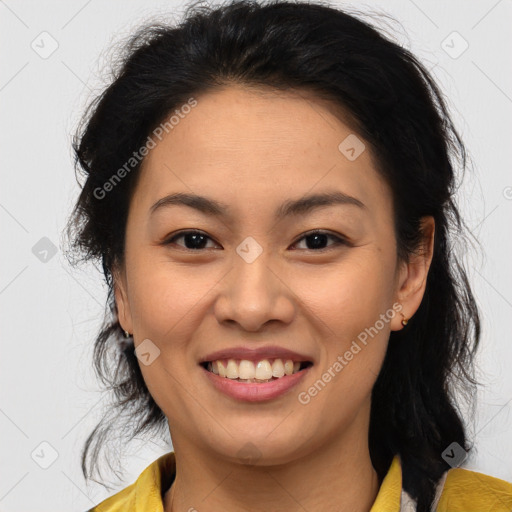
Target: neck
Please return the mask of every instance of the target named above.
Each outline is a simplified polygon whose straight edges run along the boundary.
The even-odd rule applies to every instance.
[[[368,424],[365,430],[357,418],[342,436],[286,464],[249,466],[227,462],[214,455],[207,454],[192,443],[174,443],[177,473],[175,481],[165,495],[164,504],[165,512],[188,512],[192,511],[211,512],[222,510],[227,512],[280,510],[295,512],[307,510],[336,510],[340,512],[368,512],[375,501],[379,488],[378,476],[371,463],[367,440]]]

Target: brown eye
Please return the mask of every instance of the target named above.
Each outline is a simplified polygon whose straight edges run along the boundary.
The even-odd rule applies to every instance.
[[[350,245],[346,239],[340,236],[321,230],[315,230],[304,235],[292,245],[297,245],[300,241],[305,240],[308,246],[302,250],[310,250],[316,252],[326,250],[341,245]],[[202,232],[197,230],[190,230],[177,233],[163,242],[163,245],[168,245],[175,244],[178,239],[184,239],[184,244],[177,244],[187,250],[194,251],[200,251],[207,248],[206,245],[209,240],[213,240],[209,236]],[[326,246],[330,238],[334,243]]]
[[[315,230],[304,235],[293,245],[295,245],[302,240],[306,240],[307,245],[306,250],[321,251],[333,247],[341,245],[348,245],[348,242],[343,238],[339,236],[320,230]],[[334,242],[331,246],[324,247],[330,237]]]
[[[205,245],[208,240],[212,240],[210,237],[199,231],[193,230],[191,231],[185,231],[174,235],[170,238],[164,241],[164,245],[169,245],[173,243],[182,238],[185,242],[185,249],[190,250],[200,250],[205,249]]]

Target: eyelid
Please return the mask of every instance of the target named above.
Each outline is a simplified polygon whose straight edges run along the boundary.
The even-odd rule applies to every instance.
[[[341,245],[351,245],[348,239],[342,235],[325,230],[317,228],[306,232],[300,235],[292,245],[295,245],[306,237],[317,234],[324,235],[335,239],[335,243],[325,248],[316,250],[314,249],[302,249],[311,252],[323,252],[338,246]]]
[[[170,245],[175,239],[180,238],[189,234],[193,234],[202,235],[208,239],[219,245],[211,236],[204,232],[200,230],[196,229],[184,229],[186,230],[179,231],[169,236],[167,236],[162,240],[161,244],[165,246],[166,245]],[[203,251],[206,249],[189,249],[185,247],[179,246],[186,251],[198,253]]]
[[[300,235],[291,245],[295,245],[306,237],[317,234],[325,235],[335,240],[335,243],[323,249],[301,249],[310,252],[323,252],[340,245],[346,245],[350,246],[351,242],[347,238],[340,234],[317,228],[306,232]],[[205,236],[208,239],[219,245],[209,234],[197,229],[189,229],[187,230],[179,231],[163,239],[162,245],[170,245],[176,239],[189,234],[197,234]],[[190,252],[199,253],[206,249],[189,249],[180,245],[185,250]]]

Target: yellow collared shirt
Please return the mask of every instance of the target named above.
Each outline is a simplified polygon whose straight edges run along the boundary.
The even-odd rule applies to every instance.
[[[445,473],[439,483],[435,503],[437,512],[512,512],[512,483],[480,473],[460,468],[453,468]],[[164,474],[166,482],[173,482],[176,467],[174,452],[169,452],[156,460],[145,469],[134,483],[102,502],[87,512],[164,512],[162,494],[169,487],[164,485]],[[402,488],[402,475],[400,459],[396,454],[380,487],[378,494],[370,512],[415,512],[414,502]]]

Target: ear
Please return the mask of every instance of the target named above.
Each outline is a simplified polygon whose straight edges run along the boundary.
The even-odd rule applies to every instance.
[[[433,216],[424,216],[421,222],[421,229],[423,234],[422,241],[417,252],[410,255],[410,262],[402,264],[397,281],[396,299],[402,306],[401,312],[394,316],[391,322],[391,330],[395,331],[405,328],[401,323],[404,317],[409,320],[419,308],[425,292],[427,278],[433,255],[435,228],[435,222]]]
[[[133,333],[133,323],[128,299],[126,277],[124,266],[115,265],[112,272],[113,278],[114,295],[117,308],[119,322],[123,330]]]

